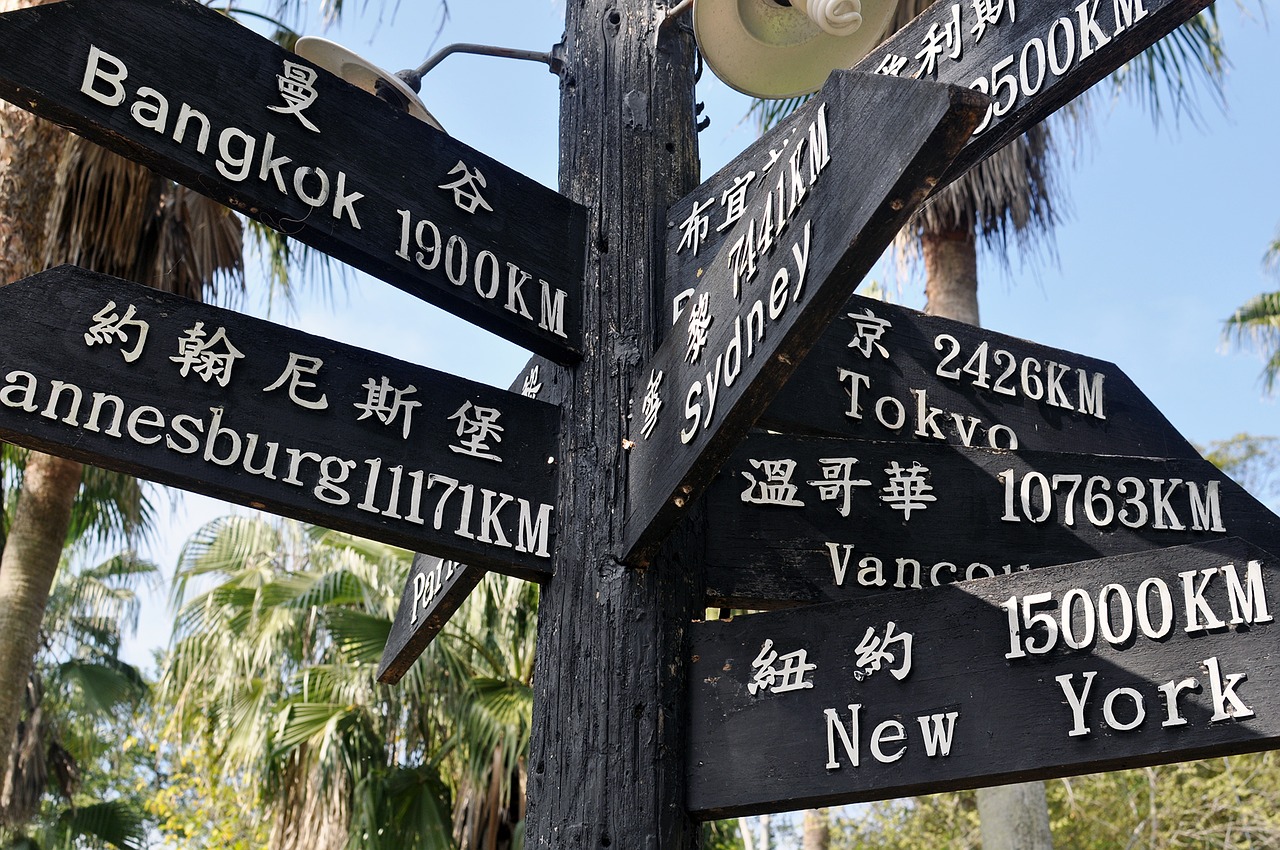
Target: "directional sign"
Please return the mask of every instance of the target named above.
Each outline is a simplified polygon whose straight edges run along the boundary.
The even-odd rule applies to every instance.
[[[1098,557],[1234,537],[1280,551],[1280,519],[1201,457],[1166,459],[972,449],[936,444],[911,444],[754,433],[743,442],[707,491],[707,594],[730,606],[766,609],[788,604],[852,599],[896,590],[925,588]]]
[[[558,409],[542,402],[71,266],[63,266],[0,288],[0,439],[317,524],[523,577],[545,576],[552,572]]]
[[[268,225],[530,349],[564,363],[580,354],[581,286],[585,249],[585,212],[580,206],[264,39],[211,8],[190,0],[70,0],[0,15],[0,95]]]
[[[1280,744],[1280,646],[1273,622],[1279,606],[1277,560],[1262,549],[1235,540],[1145,552],[908,594],[747,616],[692,626],[688,807],[697,817],[712,818],[858,802],[1275,748]]]
[[[781,432],[1004,449],[1098,453],[1155,457],[1200,458],[1199,454],[1117,365],[855,295],[851,298],[759,420],[758,426]]]
[[[378,682],[396,684],[458,609],[486,573],[485,569],[418,553],[414,559],[405,588],[377,673]]]
[[[388,684],[397,683],[457,610],[487,572],[483,568],[418,553],[413,563],[377,673],[378,681]],[[565,394],[566,371],[536,355],[524,366],[511,386],[511,390],[527,397],[557,405]]]
[[[947,170],[937,188],[942,187],[1070,101],[1206,7],[1209,0],[987,0],[975,3],[939,0],[858,63],[855,70],[958,84],[990,95],[993,99],[969,143]]]
[[[644,562],[775,393],[968,136],[988,100],[964,89],[850,72],[836,72],[816,97],[669,211],[666,278],[694,288],[685,315],[643,370],[632,407],[624,545],[628,560]]]

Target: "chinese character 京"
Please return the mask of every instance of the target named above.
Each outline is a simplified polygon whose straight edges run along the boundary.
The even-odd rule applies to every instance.
[[[890,329],[892,325],[887,319],[876,316],[870,308],[864,308],[864,314],[850,312],[845,316],[853,321],[855,328],[854,336],[847,347],[857,349],[865,358],[870,358],[873,350],[877,352],[885,359],[889,359],[889,353],[880,343],[886,329]]]
[[[306,66],[284,59],[283,66],[283,73],[277,76],[279,91],[285,102],[285,106],[268,106],[269,110],[285,114],[294,114],[305,127],[313,132],[320,132],[319,128],[304,115],[303,111],[317,99],[317,93],[314,87],[317,76],[316,71]]]

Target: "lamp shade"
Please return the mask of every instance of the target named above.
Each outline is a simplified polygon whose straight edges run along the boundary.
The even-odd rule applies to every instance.
[[[757,98],[783,98],[812,93],[820,88],[832,70],[849,68],[868,53],[881,40],[897,6],[896,0],[707,0],[696,0],[693,5],[693,27],[706,65],[730,87]]]
[[[409,114],[442,131],[442,126],[430,113],[414,91],[400,78],[381,69],[341,45],[323,38],[306,36],[298,39],[294,53],[354,85],[376,96],[379,82],[389,87],[392,96]]]

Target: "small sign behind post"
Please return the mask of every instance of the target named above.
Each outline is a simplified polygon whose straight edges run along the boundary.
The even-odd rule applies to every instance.
[[[546,577],[552,570],[558,411],[553,405],[75,267],[65,265],[0,288],[0,439],[358,535],[528,578]]]
[[[585,247],[585,211],[581,206],[320,69],[203,4],[181,0],[68,0],[0,15],[0,95],[276,229],[512,341],[564,363],[580,357],[581,286]]]
[[[1269,749],[1280,745],[1279,645],[1276,630],[1278,564],[1265,550],[1235,540],[1146,552],[937,589],[922,595],[897,594],[736,618],[733,622],[693,625],[687,806],[697,817],[706,819],[866,801]]]
[[[418,553],[414,559],[377,673],[377,681],[387,684],[396,684],[458,609],[487,572],[485,569]]]
[[[388,684],[396,684],[454,614],[488,571],[480,567],[418,554],[413,563],[377,673],[378,681]],[[510,389],[524,397],[556,404],[564,397],[566,372],[543,358],[534,355],[518,374]]]
[[[707,492],[707,594],[711,598],[734,607],[771,608],[803,602],[849,600],[896,590],[927,588],[1098,557],[1238,537],[1268,549],[1280,549],[1280,519],[1203,458],[1168,459],[972,449],[936,444],[913,444],[753,433],[739,446]]]
[[[963,89],[849,72],[835,72],[819,94],[670,211],[666,277],[693,288],[685,314],[644,369],[632,409],[624,546],[628,560],[644,562],[760,413],[965,140],[988,100]]]

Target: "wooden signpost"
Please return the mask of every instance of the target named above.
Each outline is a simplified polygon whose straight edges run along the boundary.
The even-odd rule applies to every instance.
[[[710,598],[733,607],[764,609],[800,603],[854,599],[896,590],[923,589],[1110,555],[1237,537],[1264,548],[1280,550],[1280,519],[1203,458],[1150,458],[964,448],[932,443],[879,442],[754,433],[737,449],[707,492],[707,593]]]
[[[463,318],[555,360],[567,363],[580,357],[585,211],[564,197],[320,69],[203,4],[187,0],[70,0],[0,15],[0,97],[64,125],[87,138]]]
[[[787,433],[982,448],[1197,459],[1201,456],[1117,365],[854,294],[758,421],[760,428]]]
[[[1263,549],[1233,540],[1119,556],[913,594],[897,594],[698,624],[693,627],[687,804],[696,817],[711,818],[840,804],[1269,749],[1280,745],[1279,644],[1273,621],[1280,602],[1280,564]]]
[[[0,287],[0,439],[351,533],[528,578],[547,577],[553,565],[558,410],[550,404],[71,266],[64,266]]]
[[[785,380],[966,139],[987,100],[962,89],[850,72],[835,72],[819,94],[668,212],[667,278],[693,288],[685,314],[642,371],[643,393],[632,399],[624,550],[629,561],[645,562]]]
[[[0,16],[0,95],[573,370],[534,359],[508,393],[77,269],[59,268],[0,289],[0,438],[419,550],[378,676],[395,682],[486,569],[543,579],[559,565],[541,600],[527,824],[530,845],[695,847],[697,819],[852,801],[1275,747],[1280,702],[1274,683],[1272,516],[1205,465],[1117,369],[1098,361],[846,299],[914,208],[925,198],[1203,8],[1205,0],[992,0],[938,3],[696,190],[691,36],[657,17],[651,0],[585,0],[568,6],[562,82],[564,185],[589,211],[318,69],[193,0],[71,0]],[[658,551],[682,514],[720,473],[711,502],[757,526],[712,532],[712,592],[724,598],[791,604],[899,582],[911,590],[695,626],[704,539]],[[1136,549],[1147,550],[1025,573],[1016,568]],[[760,415],[766,424],[806,436],[755,436],[734,452]],[[667,212],[665,280],[654,211],[683,195]],[[952,572],[999,572],[1012,573],[979,583],[946,583]],[[725,560],[754,564],[750,582],[718,570]],[[776,563],[759,551],[782,542],[797,550]],[[811,369],[783,387],[816,342]]]

